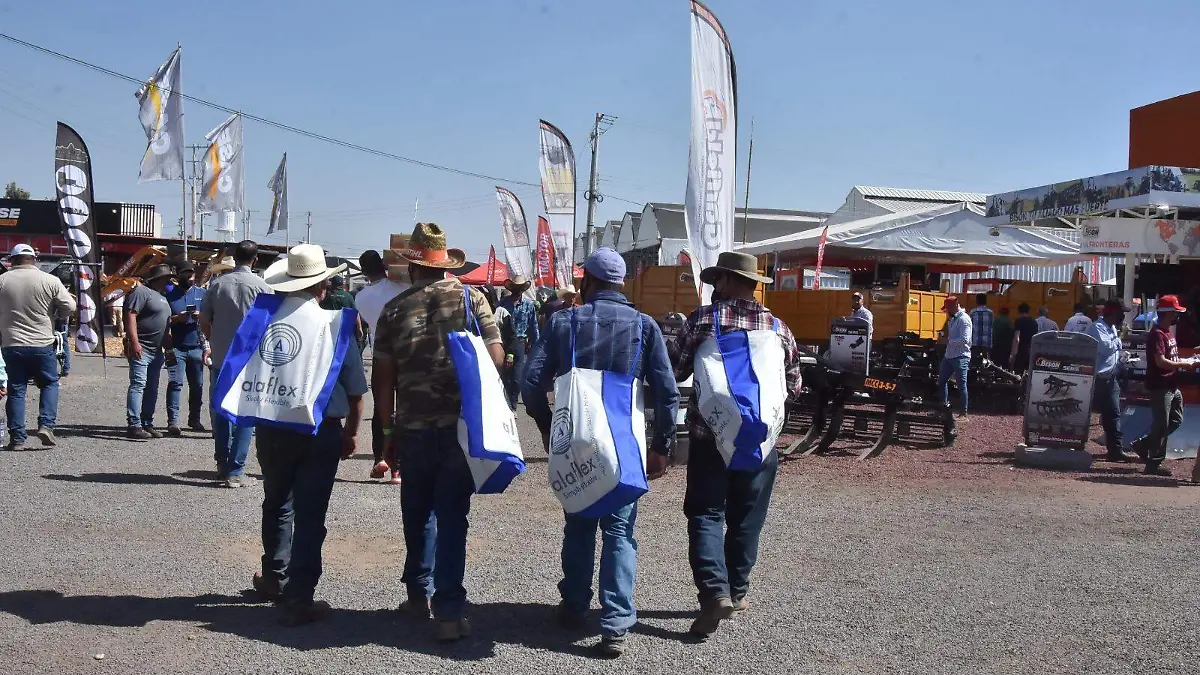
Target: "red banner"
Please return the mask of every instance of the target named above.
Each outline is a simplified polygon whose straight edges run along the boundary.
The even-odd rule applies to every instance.
[[[487,270],[486,279],[488,285],[495,285],[496,259],[495,250],[494,246],[489,246],[489,255],[487,263]]]
[[[1093,256],[1091,262],[1091,278],[1087,281],[1092,284],[1098,284],[1102,283],[1100,276],[1100,261],[1098,256]]]
[[[822,232],[818,248],[817,260],[812,288],[812,290],[819,290],[820,286],[820,282],[828,231],[828,225],[826,225]]]
[[[538,223],[537,245],[535,258],[536,264],[536,278],[535,283],[537,287],[544,287],[557,288],[558,284],[556,280],[556,253],[550,230],[549,222],[546,218],[539,216]]]

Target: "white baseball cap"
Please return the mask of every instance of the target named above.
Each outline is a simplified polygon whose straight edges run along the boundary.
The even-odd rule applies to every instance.
[[[24,255],[37,257],[37,254],[34,248],[28,244],[22,243],[16,245],[12,250],[9,257],[23,256]]]

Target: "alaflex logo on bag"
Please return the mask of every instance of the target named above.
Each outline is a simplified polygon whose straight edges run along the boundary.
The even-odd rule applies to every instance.
[[[573,425],[570,416],[570,410],[564,407],[556,411],[552,423],[550,445],[551,456],[564,457],[569,456],[569,464],[565,473],[561,464],[557,464],[551,477],[551,487],[563,499],[573,498],[598,480],[605,472],[603,468],[596,465],[596,453],[594,449],[591,457],[582,462],[572,454]]]
[[[259,344],[258,353],[263,362],[273,367],[280,367],[293,361],[299,354],[303,343],[299,331],[290,325],[280,323],[269,326]],[[241,388],[246,397],[245,401],[284,407],[295,407],[298,387],[286,384],[279,377],[271,376],[264,382],[254,375],[253,379],[242,381]]]

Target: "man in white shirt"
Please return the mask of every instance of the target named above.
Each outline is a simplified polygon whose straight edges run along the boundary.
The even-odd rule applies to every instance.
[[[1041,306],[1038,311],[1038,316],[1036,320],[1039,332],[1052,331],[1058,331],[1059,327],[1056,322],[1049,318],[1049,309],[1045,306]]]
[[[1086,333],[1093,322],[1085,313],[1085,309],[1083,304],[1077,303],[1074,308],[1074,315],[1066,322],[1064,330],[1068,332]]]
[[[873,337],[873,313],[863,305],[864,297],[862,293],[855,291],[852,296],[852,307],[851,318],[855,318],[860,319],[866,322],[868,327],[868,341]]]
[[[367,324],[373,347],[376,327],[385,305],[409,287],[409,285],[395,282],[387,278],[387,268],[378,252],[374,250],[368,250],[361,255],[359,261],[361,269],[369,281],[368,285],[360,290],[355,297],[355,304],[362,322]],[[369,475],[373,478],[383,478],[391,468],[393,476],[392,483],[398,483],[398,471],[388,465],[383,456],[384,436],[376,405],[371,419],[372,445],[375,463]]]

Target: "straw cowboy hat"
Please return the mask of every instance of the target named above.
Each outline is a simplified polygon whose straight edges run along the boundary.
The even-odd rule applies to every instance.
[[[226,256],[210,266],[210,275],[214,277],[235,268],[236,264],[232,256]]]
[[[577,295],[576,287],[572,284],[567,284],[566,286],[557,290],[556,295],[558,299],[563,300]]]
[[[738,252],[722,252],[719,256],[716,264],[701,271],[700,278],[702,282],[712,285],[722,273],[732,273],[763,284],[772,284],[774,280],[758,273],[757,262],[754,256]]]
[[[462,249],[448,248],[445,234],[441,227],[433,223],[418,223],[415,228],[406,248],[393,249],[402,258],[411,264],[438,269],[454,269],[463,267],[466,261],[466,254]]]
[[[345,270],[349,266],[345,263],[333,268],[327,267],[325,253],[321,246],[311,244],[300,244],[290,249],[287,256],[271,264],[264,273],[264,281],[276,292],[291,292],[306,289]]]
[[[514,275],[505,281],[504,287],[511,292],[515,294],[522,294],[531,287],[531,282],[522,275]]]

